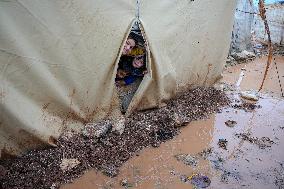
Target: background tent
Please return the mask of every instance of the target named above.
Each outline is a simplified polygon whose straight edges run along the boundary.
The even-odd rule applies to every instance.
[[[64,129],[79,128],[86,123],[106,117],[119,115],[119,109],[114,85],[114,81],[118,58],[121,52],[121,47],[126,38],[138,12],[151,53],[149,57],[149,67],[150,73],[145,76],[130,106],[129,112],[137,108],[141,109],[159,106],[164,101],[174,96],[176,92],[183,90],[194,85],[200,85],[211,84],[220,76],[229,48],[235,2],[231,0],[204,0],[200,1],[178,0],[141,0],[139,10],[135,0],[60,0],[37,1],[31,0],[0,1],[0,102],[0,148],[3,156],[6,152],[14,154],[43,142],[52,142]]]

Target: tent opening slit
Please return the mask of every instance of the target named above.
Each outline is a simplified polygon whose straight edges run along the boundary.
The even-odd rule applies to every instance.
[[[128,37],[124,45],[123,43],[121,56],[119,60],[116,74],[115,83],[119,98],[120,102],[120,109],[122,113],[126,113],[127,109],[140,85],[144,77],[147,72],[148,67],[147,62],[148,51],[145,45],[146,45],[145,40],[142,33],[138,22],[134,22]]]

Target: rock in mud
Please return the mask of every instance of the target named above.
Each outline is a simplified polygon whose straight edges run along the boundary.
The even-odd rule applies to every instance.
[[[64,158],[64,160],[63,158],[60,164],[60,167],[63,172],[68,171],[72,169],[81,163],[81,162],[77,160],[79,159],[68,159]]]
[[[259,96],[258,92],[254,91],[242,91],[241,93],[240,91],[240,96],[245,99],[254,101],[258,101],[259,100]]]
[[[123,117],[120,118],[114,122],[112,129],[112,131],[116,131],[117,132],[121,135],[124,131],[125,127],[125,123],[126,119]]]
[[[234,127],[237,123],[237,122],[233,120],[229,120],[225,122],[225,125],[229,127]]]
[[[90,123],[86,124],[86,125],[82,131],[83,136],[87,137],[91,137],[99,138],[105,135],[112,127],[112,122],[109,120],[105,120],[95,123]]]
[[[223,149],[227,150],[227,145],[228,141],[225,139],[219,139],[218,144],[219,147]]]

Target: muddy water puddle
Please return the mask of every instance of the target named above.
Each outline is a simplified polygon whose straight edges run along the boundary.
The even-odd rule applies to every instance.
[[[240,84],[240,89],[243,90],[252,90],[250,89],[258,90],[261,84],[263,77],[267,61],[267,56],[257,58],[251,62],[240,64],[235,66],[229,67],[224,71],[223,76],[224,76],[223,81],[229,84],[235,85],[239,78],[242,71],[244,75],[241,83]],[[274,97],[281,97],[281,91],[279,83],[279,79],[283,89],[284,85],[284,56],[274,56],[271,64],[268,71],[267,78],[264,83],[264,86],[261,92],[269,94]]]
[[[195,174],[207,175],[211,182],[209,188],[278,188],[283,185],[284,170],[283,166],[284,162],[284,142],[284,101],[280,99],[264,96],[256,103],[261,107],[251,111],[247,111],[230,107],[223,109],[222,113],[212,115],[209,119],[193,122],[182,129],[180,134],[173,139],[164,143],[158,148],[147,148],[140,152],[136,157],[132,158],[123,165],[120,170],[120,174],[114,178],[107,177],[94,170],[89,171],[80,178],[71,183],[61,187],[62,189],[117,188],[155,188],[159,189],[174,188],[194,188],[190,182],[184,182],[183,177],[189,177]],[[175,156],[180,154],[187,154],[194,157],[195,163],[189,165],[182,161],[178,161]],[[219,147],[218,143],[220,139],[227,139],[227,150]],[[205,158],[197,155],[207,149],[213,149]],[[229,127],[224,123],[229,120],[232,120],[236,122],[233,127]],[[236,134],[245,134],[246,138],[240,138]],[[261,142],[268,145],[260,147]]]
[[[205,120],[192,122],[187,126],[182,129],[180,134],[173,139],[162,144],[157,148],[147,148],[143,150],[124,164],[121,168],[118,176],[113,178],[108,177],[95,170],[91,170],[87,172],[81,177],[70,184],[65,185],[60,188],[65,189],[84,189],[99,188],[103,189],[120,188],[152,188],[156,189],[189,188],[194,188],[188,178],[196,174],[207,176],[210,180],[210,184],[208,188],[249,188],[268,189],[284,187],[284,138],[284,101],[281,97],[281,93],[276,73],[276,67],[274,63],[270,67],[268,78],[265,82],[261,97],[252,110],[233,107],[224,108],[221,113],[214,114]],[[256,59],[250,63],[239,65],[225,69],[223,81],[230,85],[235,85],[240,77],[240,73],[243,72],[243,77],[240,83],[240,90],[258,89],[264,72],[266,61],[266,57]],[[284,83],[284,57],[275,57],[281,83]],[[236,103],[240,104],[241,100],[235,92],[232,96],[233,101],[232,104]],[[226,141],[224,149],[220,147],[219,141]],[[181,155],[188,158],[187,161],[175,157]],[[202,151],[208,152],[200,155]]]

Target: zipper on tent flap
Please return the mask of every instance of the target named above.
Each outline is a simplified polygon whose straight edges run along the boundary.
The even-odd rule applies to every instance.
[[[148,74],[149,68],[148,61],[149,63],[149,57],[150,53],[148,43],[145,36],[145,33],[138,18],[140,13],[137,13],[138,17],[135,21],[132,22],[131,28],[128,32],[127,38],[125,39],[120,51],[118,61],[117,61],[115,83],[118,95],[120,102],[120,108],[122,113],[126,113],[130,104],[132,100],[135,96],[143,80],[145,75]],[[139,12],[139,7],[137,11]]]

